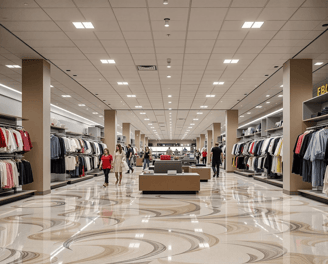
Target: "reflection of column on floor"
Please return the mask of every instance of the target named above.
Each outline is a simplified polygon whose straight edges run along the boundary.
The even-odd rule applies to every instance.
[[[24,128],[29,132],[33,147],[31,151],[24,154],[26,160],[30,162],[33,172],[34,182],[23,186],[23,190],[37,190],[36,194],[40,194],[43,195],[51,192],[50,187],[51,178],[50,173],[50,64],[44,60],[38,59],[22,60],[22,116],[29,120],[23,121]]]
[[[291,169],[293,162],[293,149],[298,135],[304,132],[306,128],[305,124],[303,122],[303,101],[305,101],[312,97],[312,59],[293,59],[286,62],[283,67],[283,136],[284,152],[283,159],[283,189],[285,194],[298,194],[298,189],[311,189],[311,184],[305,182],[304,183],[301,176],[291,173],[292,169]]]

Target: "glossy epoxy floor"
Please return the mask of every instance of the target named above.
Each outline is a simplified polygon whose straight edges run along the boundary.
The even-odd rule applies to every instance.
[[[175,263],[179,264],[192,263],[214,263],[231,264],[248,263],[298,263],[328,263],[328,206],[297,196],[283,195],[280,188],[232,174],[222,173],[221,178],[212,180],[207,183],[201,183],[201,192],[197,195],[141,195],[138,190],[138,172],[131,175],[125,175],[122,187],[113,186],[114,177],[111,173],[111,184],[106,190],[102,187],[103,177],[55,190],[50,195],[28,199],[0,207],[0,263],[123,263],[154,264]]]

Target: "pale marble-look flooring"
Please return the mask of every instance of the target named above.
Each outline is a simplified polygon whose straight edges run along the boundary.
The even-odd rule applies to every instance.
[[[158,264],[175,263],[179,264],[192,263],[220,263],[224,264],[255,263],[293,263],[297,264],[314,263],[328,263],[328,209],[326,205],[297,196],[282,195],[282,189],[241,176],[223,173],[221,178],[201,183],[201,192],[196,195],[142,195],[138,190],[138,172],[131,175],[124,174],[123,186],[118,187],[114,186],[114,175],[110,174],[110,186],[106,189],[102,187],[104,177],[99,177],[88,181],[54,190],[51,195],[34,197],[0,207],[0,263],[119,263]]]

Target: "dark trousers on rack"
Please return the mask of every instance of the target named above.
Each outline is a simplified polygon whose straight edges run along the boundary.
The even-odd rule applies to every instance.
[[[108,183],[109,173],[110,173],[110,169],[104,169],[103,172],[104,170],[105,179],[105,183]]]

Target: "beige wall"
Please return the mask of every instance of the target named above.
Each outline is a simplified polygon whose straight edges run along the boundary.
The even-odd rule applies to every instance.
[[[293,150],[297,136],[305,131],[306,126],[303,122],[303,118],[302,113],[303,113],[302,106],[303,101],[310,99],[312,96],[312,59],[294,59],[286,62],[283,67],[283,94],[284,98],[283,103],[283,149],[284,154],[283,157],[283,187],[284,193],[291,194],[298,194],[298,189],[311,189],[311,184],[303,182],[302,177],[299,176],[292,173],[293,154]]]
[[[108,150],[109,150],[110,154],[113,154],[115,152],[115,148],[117,141],[117,111],[115,110],[105,110],[104,113],[104,135],[105,137],[104,142],[107,146]]]
[[[31,151],[24,154],[26,160],[30,162],[32,168],[34,181],[33,183],[23,186],[23,190],[37,190],[36,194],[43,195],[51,192],[50,184],[51,180],[50,169],[50,100],[50,64],[43,60],[38,59],[36,60],[22,60],[22,111],[23,117],[29,120],[23,121],[23,125],[27,132],[29,133],[33,147]]]
[[[238,110],[227,110],[226,113],[226,171],[228,172],[232,172],[236,169],[232,167],[232,163],[231,163],[233,155],[231,154],[233,146],[238,141],[237,139],[238,119]]]

